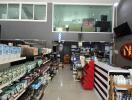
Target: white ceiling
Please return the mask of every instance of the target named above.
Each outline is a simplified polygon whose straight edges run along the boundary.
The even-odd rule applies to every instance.
[[[85,3],[98,4],[113,4],[113,1],[116,1],[114,0],[0,0],[0,2],[6,2],[7,1],[12,2],[10,1],[15,2],[54,2],[65,3],[63,2],[68,3]]]

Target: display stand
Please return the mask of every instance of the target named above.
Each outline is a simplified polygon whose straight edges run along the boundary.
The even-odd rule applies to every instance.
[[[94,85],[95,91],[100,99],[100,100],[104,99],[102,100],[111,100],[110,97],[111,99],[111,94],[110,94],[112,90],[110,86],[110,79],[111,81],[110,76],[113,75],[130,75],[130,72],[128,70],[120,68],[121,67],[114,67],[107,64],[99,61],[95,61],[95,68],[94,79],[95,77],[94,81]]]
[[[118,91],[120,88],[120,90],[124,89],[128,89],[128,91],[132,91],[132,85],[118,85],[114,83],[114,81],[113,76],[110,76],[110,96],[109,100],[115,100],[115,93],[117,92],[113,91],[118,88]]]

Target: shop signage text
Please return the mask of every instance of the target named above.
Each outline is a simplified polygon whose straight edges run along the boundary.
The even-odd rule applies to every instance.
[[[125,43],[125,44],[121,46],[120,52],[123,57],[127,59],[131,59],[132,61],[132,42],[128,42],[130,43]]]

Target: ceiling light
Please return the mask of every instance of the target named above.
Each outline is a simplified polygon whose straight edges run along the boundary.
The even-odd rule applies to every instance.
[[[114,5],[113,3],[114,7],[117,7],[119,5],[120,1],[121,0],[114,0]]]
[[[117,3],[114,3],[114,7],[117,7],[119,4],[119,2],[115,2]]]

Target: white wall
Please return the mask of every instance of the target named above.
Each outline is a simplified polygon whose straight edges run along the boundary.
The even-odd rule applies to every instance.
[[[0,0],[0,2],[6,2],[7,1],[12,2],[10,1],[16,2],[14,1],[21,2],[21,1],[28,2],[60,2],[64,3],[62,2],[71,3],[86,3],[99,4],[112,4],[114,0]]]

